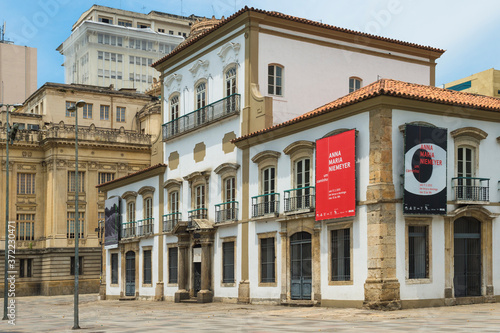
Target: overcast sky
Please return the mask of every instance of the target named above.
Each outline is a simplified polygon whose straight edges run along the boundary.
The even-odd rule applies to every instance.
[[[103,0],[26,0],[22,1],[2,0],[0,4],[0,23],[6,21],[6,38],[18,44],[37,48],[38,56],[38,87],[47,82],[64,82],[63,57],[55,50],[70,34],[72,26],[83,12],[95,4],[145,13],[155,10],[174,14],[206,16],[226,17],[245,6],[274,11],[318,21],[328,24],[429,46],[445,49],[444,55],[438,60],[436,86],[491,68],[500,69],[500,1],[496,0],[344,0],[308,0],[304,1],[292,0],[248,0],[150,0],[146,1],[126,0],[117,1]]]

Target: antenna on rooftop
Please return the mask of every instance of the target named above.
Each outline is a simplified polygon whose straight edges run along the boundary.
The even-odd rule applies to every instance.
[[[11,44],[14,42],[5,39],[6,22],[4,21],[2,26],[0,28],[0,43],[4,43]]]
[[[211,5],[213,13],[213,17],[215,17],[215,10],[213,5]]]
[[[142,6],[143,13],[145,14],[146,13],[145,8],[146,10],[146,6]]]
[[[181,2],[181,16],[184,16],[183,9],[183,0],[179,1]]]

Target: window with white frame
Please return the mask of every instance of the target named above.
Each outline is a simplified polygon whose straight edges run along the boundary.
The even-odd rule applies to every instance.
[[[351,93],[355,91],[360,89],[361,88],[362,80],[359,78],[355,77],[351,77],[350,79],[349,77],[349,93]]]
[[[153,212],[152,197],[148,197],[144,199],[144,218],[147,219],[153,218]]]
[[[236,66],[231,66],[225,73],[225,89],[226,97],[234,94],[237,93],[236,78]]]
[[[200,82],[196,87],[196,105],[197,113],[196,115],[197,125],[203,124],[206,120],[206,111],[204,108],[207,104],[206,86],[206,82]]]
[[[283,83],[283,73],[284,69],[282,66],[273,64],[268,66],[268,94],[273,95],[279,96],[283,96],[283,89],[282,91]]]
[[[129,201],[127,204],[127,222],[134,222],[135,220],[135,201]]]
[[[205,185],[203,184],[199,185],[198,184],[195,188],[195,207],[193,208],[198,209],[205,208]]]
[[[169,194],[169,209],[170,213],[175,213],[179,212],[179,191],[171,191]]]

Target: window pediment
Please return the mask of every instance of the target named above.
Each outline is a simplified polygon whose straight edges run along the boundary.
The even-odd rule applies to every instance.
[[[181,187],[182,185],[182,180],[178,179],[170,179],[166,181],[165,181],[163,185],[163,186],[167,191],[171,191],[173,189],[177,189]]]
[[[472,127],[464,127],[450,132],[450,135],[454,138],[471,137],[477,140],[481,140],[485,139],[488,135],[487,133],[482,130],[478,128]]]
[[[340,134],[347,131],[349,131],[352,129],[342,128],[341,129],[337,129],[329,132],[322,137],[323,138],[329,137],[335,135]],[[355,130],[355,137],[357,137],[359,133],[359,131],[357,130]]]
[[[315,144],[314,142],[305,140],[301,140],[293,143],[287,146],[283,151],[286,155],[292,155],[296,153],[297,151],[302,150],[308,150],[312,152],[314,150]]]
[[[181,81],[183,76],[180,74],[171,74],[166,78],[164,82],[165,82],[165,85],[168,89],[175,81],[178,87]]]
[[[203,71],[206,71],[209,65],[209,61],[208,60],[202,61],[204,60],[197,60],[194,64],[189,70],[193,76],[194,77],[196,77],[200,69],[203,69]]]
[[[241,166],[239,164],[235,163],[224,163],[220,165],[213,171],[217,174],[222,174],[230,172],[235,173],[237,169]]]
[[[210,170],[206,170],[204,171],[196,171],[184,177],[183,176],[184,180],[188,181],[191,183],[192,183],[196,180],[200,179],[200,178],[207,181],[210,176],[211,171]]]
[[[139,194],[143,196],[152,195],[154,193],[155,189],[154,187],[150,186],[142,186],[138,191]]]
[[[133,191],[126,191],[126,192],[122,194],[122,199],[127,200],[125,201],[135,200],[138,194],[137,192]]]
[[[263,161],[267,159],[272,159],[276,160],[280,157],[281,153],[276,151],[268,150],[264,151],[263,151],[257,154],[252,158],[252,162],[259,164]]]

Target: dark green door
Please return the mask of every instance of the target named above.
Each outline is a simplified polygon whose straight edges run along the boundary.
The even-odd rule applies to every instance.
[[[304,232],[300,232],[293,235],[290,240],[291,252],[291,298],[297,300],[311,300],[312,284],[312,272],[311,239],[311,234]]]

